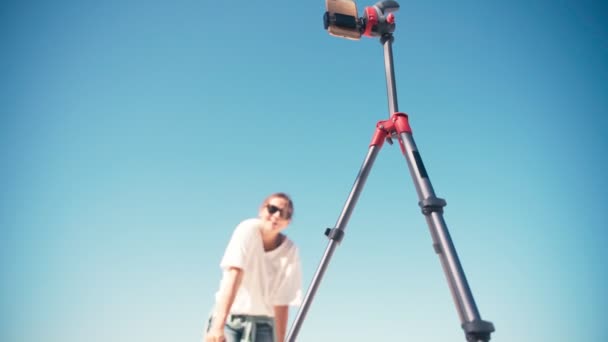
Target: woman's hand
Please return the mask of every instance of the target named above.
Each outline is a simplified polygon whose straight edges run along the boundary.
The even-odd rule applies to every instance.
[[[207,333],[204,342],[225,342],[224,330],[223,327],[215,327],[213,325]]]

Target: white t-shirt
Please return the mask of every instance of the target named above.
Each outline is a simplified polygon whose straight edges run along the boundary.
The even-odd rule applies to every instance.
[[[264,251],[259,218],[243,220],[236,228],[226,249],[220,265],[225,272],[229,266],[243,269],[243,279],[230,311],[233,314],[261,315],[273,317],[275,313],[273,307],[279,305],[300,305],[302,293],[301,286],[301,267],[297,248],[293,242],[287,238],[275,249],[268,252]],[[219,290],[216,296],[216,302],[220,295]],[[220,282],[220,290],[224,288]]]

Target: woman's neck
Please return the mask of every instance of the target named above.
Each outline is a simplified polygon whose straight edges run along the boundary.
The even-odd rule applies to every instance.
[[[270,233],[266,233],[265,235],[263,231],[262,232],[262,238],[264,250],[267,252],[275,249],[282,243],[283,239],[283,235],[279,233],[274,234]]]

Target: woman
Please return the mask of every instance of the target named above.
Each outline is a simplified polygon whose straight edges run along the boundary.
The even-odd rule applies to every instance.
[[[238,342],[242,341],[261,342],[285,341],[287,326],[289,305],[298,305],[301,299],[301,268],[297,248],[293,242],[282,233],[290,223],[294,210],[292,200],[284,193],[274,193],[266,198],[259,209],[259,218],[246,219],[237,226],[226,249],[220,265],[223,270],[223,275],[216,297],[215,306],[208,325],[205,342]]]

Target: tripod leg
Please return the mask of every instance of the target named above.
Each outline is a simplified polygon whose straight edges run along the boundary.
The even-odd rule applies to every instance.
[[[427,173],[413,138],[407,115],[397,112],[397,103],[392,48],[394,37],[389,33],[381,36],[381,42],[384,48],[385,64],[389,105],[389,110],[393,110],[390,120],[394,123],[394,131],[398,136],[402,151],[408,163],[409,170],[415,184],[423,214],[424,214],[432,236],[434,248],[439,257],[455,303],[466,338],[470,342],[486,342],[490,340],[490,333],[494,331],[493,323],[481,320],[480,316],[443,217],[443,208],[446,204],[445,200],[436,197]]]
[[[420,200],[419,204],[425,217],[433,239],[433,245],[436,253],[438,254],[458,312],[467,340],[471,342],[486,342],[490,340],[490,333],[494,331],[493,323],[481,320],[479,313],[454,246],[443,217],[443,208],[446,204],[445,200],[436,197],[426,170],[412,136],[407,120],[407,116],[401,113],[396,113],[393,120],[395,121],[403,154],[404,154]]]
[[[371,143],[368,152],[341,213],[337,221],[335,228],[327,229],[325,233],[330,240],[321,261],[305,296],[302,304],[289,331],[286,341],[291,342],[295,341],[301,327],[325,272],[336,247],[344,237],[344,233],[351,215],[361,192],[364,186],[373,164],[387,134],[387,130],[379,124]]]

